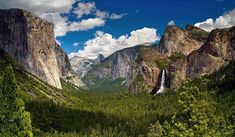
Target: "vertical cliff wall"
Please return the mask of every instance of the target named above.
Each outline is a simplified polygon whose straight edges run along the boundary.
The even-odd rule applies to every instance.
[[[43,20],[41,18],[37,17],[26,11],[18,9],[12,9],[8,10],[0,10],[0,47],[3,49],[16,59],[25,69],[27,71],[31,73],[39,78],[44,81],[58,88],[61,88],[60,77],[60,71],[57,58],[56,51],[57,46],[54,37],[53,24]]]

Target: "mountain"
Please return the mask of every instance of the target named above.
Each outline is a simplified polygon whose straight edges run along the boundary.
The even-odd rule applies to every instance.
[[[132,93],[137,93],[141,91],[148,92],[156,92],[160,87],[163,69],[165,71],[165,87],[170,88],[176,88],[180,86],[182,82],[189,78],[198,78],[204,75],[212,73],[228,63],[229,61],[234,60],[234,27],[226,29],[215,29],[210,34],[199,28],[189,25],[188,24],[184,30],[175,26],[168,26],[164,32],[159,44],[156,46],[146,43],[118,51],[106,58],[101,54],[95,59],[91,59],[75,56],[69,59],[67,55],[54,39],[53,24],[41,19],[26,11],[18,9],[12,9],[8,10],[0,10],[0,47],[20,63],[26,71],[51,85],[61,89],[61,79],[71,83],[79,87],[84,87],[88,86],[90,89],[111,90],[118,90],[127,89]]]
[[[158,47],[159,51],[165,53],[169,56],[174,53],[182,53],[183,55],[187,55],[194,50],[195,50],[202,46],[203,44],[206,40],[208,36],[208,33],[205,31],[199,28],[189,25],[187,25],[185,30],[179,28],[175,26],[168,26],[165,30],[164,34],[161,39]]]
[[[121,86],[125,86],[131,93],[136,93],[140,91],[152,92],[153,88],[159,88],[160,82],[160,77],[162,69],[167,68],[170,63],[175,59],[181,58],[188,55],[189,53],[203,45],[208,35],[206,32],[198,28],[188,25],[185,30],[179,28],[175,26],[169,26],[167,27],[163,36],[160,41],[160,44],[156,48],[150,44],[144,44],[129,48],[118,51],[108,57],[103,61],[92,68],[88,73],[82,80],[86,83],[88,87],[100,87],[104,86],[108,83],[115,83]],[[119,81],[118,83],[115,81]]]
[[[235,27],[230,27],[232,28],[222,29],[216,29],[211,32],[207,40],[199,49],[192,52],[185,58],[178,62],[176,62],[171,66],[169,71],[170,73],[171,80],[170,84],[172,88],[179,87],[184,80],[188,78],[198,78],[202,76],[211,74],[212,72],[216,71],[223,66],[226,66],[231,60],[235,60]],[[182,75],[175,75],[176,73]]]
[[[53,28],[54,28],[53,24],[42,19],[30,13],[30,12],[19,9],[10,9],[8,10],[0,10],[0,19],[1,17],[0,24],[0,48],[1,48],[8,53],[17,60],[17,62],[23,66],[25,70],[41,79],[42,80],[60,89],[62,88],[60,78],[73,75],[73,79],[77,79],[73,72],[68,58],[66,53],[62,49],[56,42],[54,36]],[[73,83],[79,86],[79,83],[74,83],[75,80],[72,80]]]
[[[16,83],[17,81],[17,85],[19,92],[19,96],[23,98],[25,100],[42,100],[40,101],[50,100],[56,103],[62,104],[68,102],[69,102],[67,95],[61,92],[60,89],[56,88],[53,86],[38,78],[31,74],[26,71],[25,70],[23,66],[19,64],[18,63],[15,59],[2,49],[0,48],[0,77],[1,79],[3,75],[8,66],[10,65],[12,66],[15,77]]]
[[[217,70],[221,67],[227,64],[230,60],[234,60],[234,27],[227,29],[217,29],[209,33],[199,28],[189,25],[188,24],[184,30],[175,26],[168,26],[165,31],[163,36],[160,41],[159,45],[153,46],[140,45],[118,51],[114,53],[96,65],[92,66],[82,80],[86,83],[88,87],[95,88],[107,88],[108,86],[113,86],[114,88],[123,87],[127,88],[130,92],[135,94],[142,91],[150,93],[151,92],[156,92],[160,87],[162,72],[162,70],[166,70],[165,83],[165,87],[170,88],[178,88],[187,78],[197,78],[207,74],[209,74]]]
[[[77,74],[79,78],[83,78],[86,74],[87,76],[87,72],[91,70],[93,65],[95,65],[99,63],[104,60],[105,57],[101,54],[100,53],[96,59],[91,59],[79,56],[74,56],[70,58],[70,61],[72,68]]]
[[[82,80],[87,86],[92,88],[95,89],[100,89],[112,88],[114,91],[116,86],[118,88],[122,87],[127,84],[129,77],[132,72],[132,68],[136,65],[135,59],[136,60],[139,54],[139,49],[140,51],[141,46],[137,46],[133,48],[127,48],[116,52],[109,56],[99,63],[95,65],[92,66],[92,68]]]

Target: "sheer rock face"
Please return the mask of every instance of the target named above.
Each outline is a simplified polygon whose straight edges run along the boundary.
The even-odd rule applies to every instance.
[[[84,57],[78,56],[74,56],[70,58],[70,62],[73,70],[77,73],[78,77],[82,78],[86,76],[88,72],[92,69],[92,66],[97,64],[104,60],[105,57],[101,54],[100,53],[96,59],[91,59]]]
[[[125,86],[127,82],[131,73],[132,73],[132,68],[135,64],[137,62],[135,62],[139,54],[139,46],[137,46],[135,47],[129,48],[118,51],[109,56],[99,63],[95,65],[89,70],[87,74],[83,79],[84,82],[89,86],[90,86],[94,85],[97,80],[106,79],[108,79],[112,81],[116,80],[120,78],[126,79]]]
[[[187,55],[193,51],[201,47],[203,44],[205,40],[204,35],[206,35],[206,32],[198,28],[191,26],[187,26],[185,31],[175,26],[168,26],[165,31],[163,37],[161,38],[160,43],[158,47],[159,51],[168,55],[169,56],[170,56],[175,53],[182,53],[183,55]],[[203,33],[203,36],[200,34],[197,33]]]
[[[171,64],[169,68],[168,69],[169,74],[168,77],[169,81],[168,82],[169,88],[177,88],[181,86],[182,82],[186,80],[187,78],[187,62],[185,58],[183,59],[181,59]]]
[[[55,41],[54,36],[53,28],[53,24],[43,20],[41,18],[37,17],[26,11],[18,9],[11,9],[9,10],[0,10],[0,47],[3,49],[16,59],[25,69],[27,71],[36,76],[42,80],[58,88],[61,88],[60,77],[68,74],[71,69],[69,61],[66,54]]]
[[[170,77],[170,82],[171,88],[176,88],[180,86],[182,82],[188,78],[198,78],[206,74],[210,74],[225,65],[231,60],[235,60],[235,27],[231,27],[233,28],[225,29],[217,29],[212,31],[209,36],[207,40],[199,49],[192,52],[185,58],[172,64],[169,68],[171,79]]]
[[[231,27],[233,28],[225,29],[219,29],[213,30],[210,34],[206,43],[199,49],[191,53],[187,58],[187,75],[191,77],[198,77],[202,76],[206,74],[209,74],[213,72],[226,64],[231,60],[235,60],[235,47],[234,49],[235,43],[235,27]]]
[[[71,66],[70,61],[65,51],[63,51],[63,49],[59,46],[61,45],[56,44],[55,47],[56,50],[55,51],[57,61],[59,69],[60,75],[60,77],[63,77],[71,75],[74,73]]]
[[[125,86],[128,87],[129,91],[134,94],[141,91],[145,91],[150,92],[158,89],[160,85],[162,68],[166,70],[166,79],[165,86],[169,88],[179,88],[184,81],[189,78],[197,78],[207,74],[209,74],[217,70],[221,67],[225,65],[231,60],[235,60],[235,27],[227,29],[219,29],[213,30],[210,34],[196,27],[188,25],[185,30],[183,30],[174,26],[168,26],[160,43],[156,48],[149,46],[136,46],[116,52],[90,69],[83,79],[88,85],[88,86],[93,84],[101,79],[109,78],[113,80],[120,78],[125,78]]]
[[[127,78],[129,75],[133,66],[134,65],[137,58],[139,54],[139,47],[136,47],[132,48],[128,48],[117,52],[112,55],[105,60],[111,66],[111,77],[112,79],[123,78]]]

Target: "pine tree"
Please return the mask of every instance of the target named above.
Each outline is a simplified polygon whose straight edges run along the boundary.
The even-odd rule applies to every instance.
[[[207,90],[201,87],[195,86],[189,83],[188,83],[183,86],[179,89],[178,108],[177,112],[175,112],[169,121],[165,121],[163,125],[161,125],[157,122],[156,124],[150,126],[150,130],[148,134],[149,137],[154,136],[154,137],[161,136],[185,137],[219,137],[223,136],[228,137],[232,136],[233,132],[233,126],[221,115],[216,113],[216,107],[217,105],[212,96],[208,91],[203,90]]]
[[[6,69],[2,79],[2,81],[0,85],[0,101],[1,99],[0,106],[0,136],[8,136],[13,137],[11,136],[24,137],[31,137],[32,135],[32,131],[30,113],[26,111],[25,110],[24,104],[23,100],[17,97],[17,90],[18,90],[15,78],[12,67],[10,64]]]

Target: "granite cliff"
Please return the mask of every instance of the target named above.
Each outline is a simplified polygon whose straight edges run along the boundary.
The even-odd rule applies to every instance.
[[[54,36],[53,28],[53,24],[42,19],[30,13],[30,12],[19,9],[10,9],[8,10],[0,10],[0,48],[1,48],[8,53],[14,58],[23,66],[25,70],[32,74],[36,76],[40,79],[58,88],[62,88],[61,85],[60,78],[71,75],[73,71],[72,71],[70,63],[66,53],[62,49],[56,42]]]
[[[129,81],[129,76],[131,76],[132,70],[132,69],[136,64],[136,60],[139,54],[139,49],[140,51],[141,46],[135,46],[135,47],[123,49],[114,53],[97,64],[92,66],[92,68],[88,71],[87,75],[84,76],[82,80],[85,82],[88,87],[97,88],[102,88],[103,85],[115,86],[116,87],[121,86],[128,85]],[[110,84],[113,83],[114,85]]]
[[[78,56],[74,56],[70,58],[70,61],[72,68],[77,74],[79,78],[82,78],[87,75],[88,71],[90,71],[92,68],[92,66],[97,64],[104,60],[105,57],[101,54],[100,53],[96,59],[91,59],[84,57]]]
[[[168,88],[176,88],[180,86],[182,82],[189,78],[197,78],[215,71],[221,67],[227,64],[230,60],[234,60],[234,42],[235,40],[234,35],[235,31],[234,27],[227,29],[217,29],[209,33],[199,28],[193,26],[187,25],[185,29],[182,29],[175,26],[168,26],[165,31],[163,36],[160,41],[159,45],[155,46],[136,46],[118,51],[108,57],[89,70],[87,75],[84,76],[83,80],[88,86],[97,85],[102,88],[102,84],[107,83],[107,80],[112,83],[112,82],[125,87],[132,93],[137,93],[141,91],[149,92],[156,92],[159,88],[163,69],[166,70],[165,85]],[[97,82],[103,80],[106,82]]]

